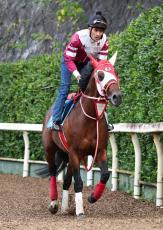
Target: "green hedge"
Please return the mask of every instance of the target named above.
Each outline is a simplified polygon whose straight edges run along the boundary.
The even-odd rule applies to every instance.
[[[155,122],[159,122],[162,120],[163,108],[163,99],[162,95],[163,89],[163,82],[162,78],[163,68],[162,57],[163,53],[161,41],[162,33],[163,10],[161,6],[145,12],[137,19],[133,21],[125,31],[119,34],[109,35],[110,45],[110,57],[116,49],[118,52],[118,59],[116,65],[121,82],[121,87],[123,94],[123,104],[118,108],[108,107],[109,118],[112,123],[127,122],[142,122],[146,123]],[[47,110],[52,104],[56,95],[60,80],[60,67],[61,53],[56,52],[52,55],[46,55],[35,57],[26,61],[20,61],[12,63],[0,63],[0,112],[0,122],[42,123],[45,114]],[[143,159],[143,170],[142,174],[143,178],[152,181],[156,180],[156,150],[150,135],[139,135],[142,149]],[[23,158],[23,143],[21,134],[17,131],[16,135],[11,132],[1,132],[0,139],[0,156]],[[133,147],[130,141],[130,135],[116,134],[119,150],[119,163],[121,169],[134,170],[134,152]],[[44,158],[40,134],[30,134],[30,139],[32,143],[31,154],[31,159],[42,159]],[[76,89],[75,84],[73,84],[72,89]]]
[[[60,71],[61,53],[56,53],[52,55],[48,55],[38,56],[33,58],[26,61],[22,60],[17,62],[5,63],[0,63],[0,102],[0,122],[30,123],[42,123],[46,112],[50,107],[53,103],[60,83]],[[1,131],[0,140],[0,156],[7,157],[23,158],[24,146],[22,136],[22,134],[18,132],[7,132]],[[31,146],[31,159],[35,159],[40,160],[44,159],[44,155],[42,146],[41,141],[41,134],[30,133],[29,137]],[[78,90],[74,83],[75,81],[74,79],[72,82],[72,90]]]
[[[0,118],[1,121],[6,122],[16,122],[37,123],[41,123],[43,119],[43,115],[45,112],[48,106],[50,106],[55,97],[56,89],[59,85],[60,78],[59,75],[59,58],[55,56],[44,55],[25,61],[19,61],[14,63],[10,63],[0,64],[0,76],[1,80],[0,91],[0,99],[2,102],[0,110],[2,111]]]
[[[46,55],[44,56],[37,57],[27,61],[20,61],[13,63],[1,63],[0,66],[0,102],[1,100],[0,109],[1,112],[0,117],[0,122],[42,123],[43,119],[43,115],[52,102],[55,94],[54,83],[54,78],[56,87],[59,83],[59,75],[58,71],[59,67],[59,61],[57,58]],[[1,131],[0,140],[0,155],[6,157],[23,158],[24,147],[22,133],[16,132],[5,132]],[[39,147],[41,145],[41,138],[34,138],[34,134],[30,133],[31,148],[32,154],[31,152],[32,159],[43,159],[43,152],[41,147],[41,151]],[[35,146],[38,146],[37,151]],[[57,73],[55,75],[54,69]]]

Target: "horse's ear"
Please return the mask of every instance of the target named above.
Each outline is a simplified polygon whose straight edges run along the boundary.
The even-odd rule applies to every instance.
[[[91,55],[89,54],[88,56],[94,68],[96,68],[98,64],[98,63],[95,58]]]
[[[109,59],[109,62],[114,66],[117,56],[117,53],[119,52],[116,51],[113,56]]]

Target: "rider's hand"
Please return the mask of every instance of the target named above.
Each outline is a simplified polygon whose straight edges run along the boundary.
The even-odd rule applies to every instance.
[[[81,79],[81,75],[77,75],[79,76],[75,77],[78,83],[79,83],[80,79]]]

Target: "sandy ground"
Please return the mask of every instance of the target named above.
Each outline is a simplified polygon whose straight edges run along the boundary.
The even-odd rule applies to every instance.
[[[108,230],[129,230],[127,229],[136,230],[150,230],[163,229],[163,208],[156,208],[154,203],[140,200],[136,200],[126,193],[118,192],[112,192],[106,189],[102,198],[96,204],[89,204],[86,197],[90,194],[91,188],[84,188],[83,192],[86,217],[79,220],[73,215],[74,203],[72,199],[71,213],[65,216],[59,211],[55,216],[48,212],[49,198],[49,183],[48,179],[32,178],[29,177],[25,178],[15,175],[8,175],[0,174],[0,229],[5,230],[9,229],[14,230],[55,230],[55,229],[60,230],[76,230],[80,229],[85,230]],[[58,183],[59,200],[61,200],[61,191],[62,185]],[[72,187],[71,192],[73,193]]]

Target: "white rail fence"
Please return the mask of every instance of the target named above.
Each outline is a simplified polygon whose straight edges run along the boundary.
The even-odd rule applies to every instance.
[[[163,122],[159,123],[146,124],[140,123],[120,123],[114,125],[114,129],[112,133],[110,133],[110,138],[109,138],[112,150],[112,191],[116,191],[118,186],[118,150],[116,141],[114,133],[131,133],[131,140],[133,144],[135,155],[135,161],[134,182],[134,198],[139,199],[140,195],[140,190],[141,158],[141,150],[137,133],[152,133],[154,143],[156,148],[157,158],[157,176],[156,206],[163,206],[163,145],[160,140],[160,133],[163,132]],[[28,176],[29,169],[30,149],[30,144],[28,134],[28,132],[42,132],[42,124],[31,124],[9,123],[0,123],[0,130],[17,131],[22,131],[23,135],[25,148],[24,153],[23,176],[24,177]],[[92,185],[92,170],[87,175],[87,185]],[[89,156],[88,161],[88,166],[92,159]]]

